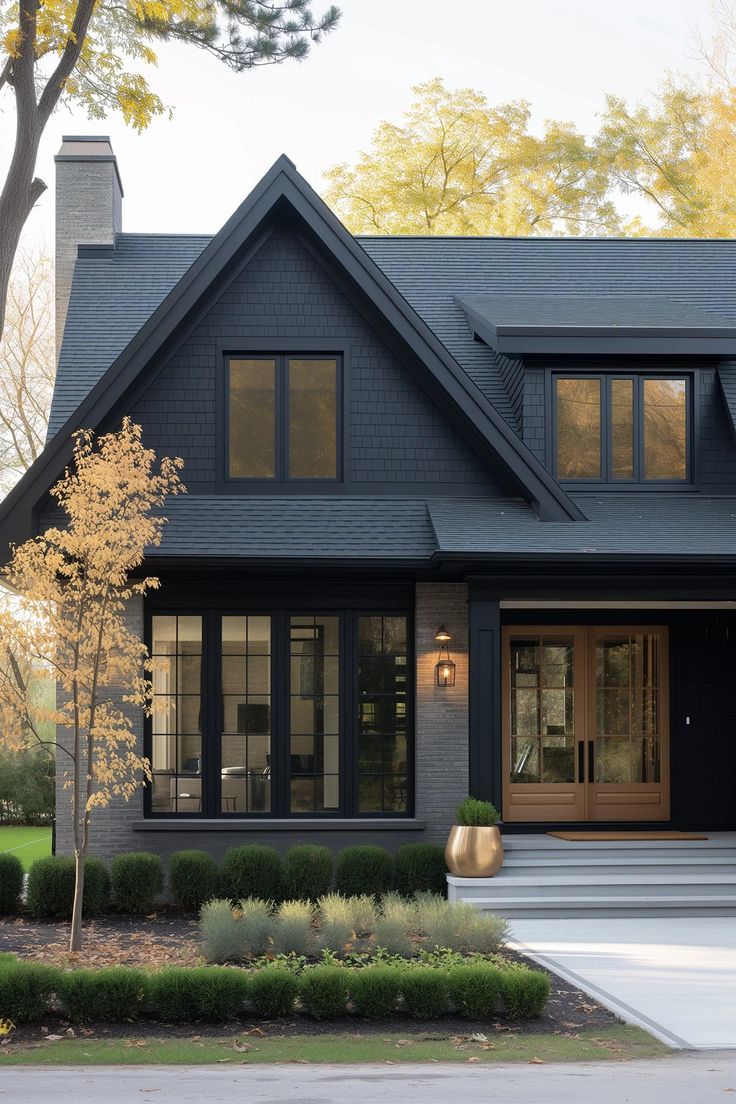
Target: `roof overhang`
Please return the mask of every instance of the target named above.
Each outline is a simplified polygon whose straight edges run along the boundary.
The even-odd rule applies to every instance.
[[[704,312],[668,299],[653,297],[622,298],[608,297],[491,297],[456,298],[474,335],[497,352],[511,357],[545,355],[691,355],[721,357],[736,355],[736,327],[718,321]],[[631,322],[631,315],[647,317],[647,322]]]

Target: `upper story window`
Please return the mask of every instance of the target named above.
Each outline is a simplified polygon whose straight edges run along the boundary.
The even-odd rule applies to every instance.
[[[337,358],[295,355],[261,357],[230,357],[227,362],[228,441],[227,474],[230,479],[273,480],[336,480],[339,475],[339,430],[338,421],[340,378],[340,366]]]
[[[554,459],[555,473],[560,480],[617,483],[675,483],[690,480],[690,379],[686,376],[599,374],[553,377]]]

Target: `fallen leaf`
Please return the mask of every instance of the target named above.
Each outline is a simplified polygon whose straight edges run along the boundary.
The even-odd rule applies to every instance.
[[[545,1064],[543,1060],[537,1057],[534,1057],[530,1059],[528,1064]]]
[[[478,1063],[480,1062],[480,1058],[476,1056],[472,1056],[467,1059],[468,1063]]]
[[[57,1034],[46,1034],[44,1037],[45,1041],[58,1041],[63,1040],[64,1036]]]

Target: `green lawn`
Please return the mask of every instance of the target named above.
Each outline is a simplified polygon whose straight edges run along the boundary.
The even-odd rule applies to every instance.
[[[37,827],[16,827],[12,826],[4,827],[0,826],[0,853],[9,852],[17,855],[22,862],[27,872],[34,861],[51,854],[51,828]]]
[[[583,1031],[565,1036],[546,1034],[528,1035],[500,1034],[492,1036],[447,1036],[439,1027],[414,1035],[388,1031],[364,1035],[254,1036],[247,1034],[217,1038],[198,1036],[195,1029],[190,1038],[165,1039],[135,1037],[112,1040],[78,1038],[13,1045],[12,1040],[0,1054],[0,1068],[7,1065],[95,1065],[202,1064],[349,1063],[372,1062],[467,1062],[472,1059],[483,1063],[623,1060],[662,1057],[672,1052],[643,1030],[628,1025],[595,1031]]]

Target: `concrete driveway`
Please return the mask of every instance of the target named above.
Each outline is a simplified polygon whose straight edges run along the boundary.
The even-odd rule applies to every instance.
[[[553,971],[570,980],[627,1020],[646,1028],[672,1047],[705,1049],[736,1048],[736,917],[652,918],[598,918],[590,919],[519,919],[511,924],[516,945]]]

